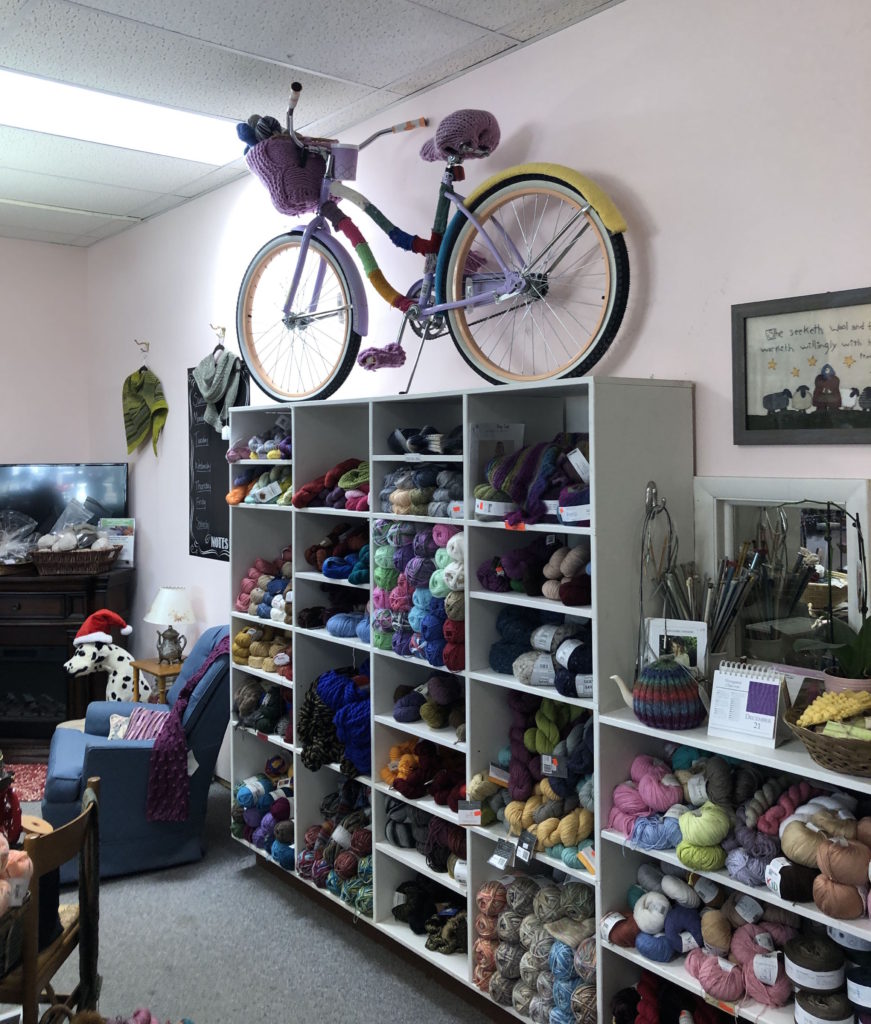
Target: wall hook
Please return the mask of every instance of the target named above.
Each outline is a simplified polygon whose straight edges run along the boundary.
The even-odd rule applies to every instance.
[[[138,339],[134,339],[134,343],[140,348],[141,353],[145,354],[150,351],[150,343],[147,341],[141,341]]]
[[[225,342],[226,334],[226,327],[213,324],[210,323],[210,327],[217,335],[220,343],[222,346]]]

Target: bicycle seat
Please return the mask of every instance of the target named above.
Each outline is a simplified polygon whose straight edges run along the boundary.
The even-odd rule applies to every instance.
[[[481,158],[490,155],[498,146],[500,139],[500,131],[497,120],[491,112],[475,109],[463,109],[447,115],[440,123],[433,138],[429,140],[421,147],[420,155],[425,161],[434,162],[445,160],[451,156],[456,156]]]

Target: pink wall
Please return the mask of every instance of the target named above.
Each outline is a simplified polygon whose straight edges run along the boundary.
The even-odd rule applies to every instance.
[[[487,173],[529,159],[547,159],[578,167],[609,190],[628,221],[632,284],[628,315],[611,351],[595,372],[612,375],[691,379],[696,382],[697,473],[708,475],[867,477],[867,448],[851,446],[739,448],[731,443],[731,303],[867,285],[871,253],[871,208],[866,195],[871,173],[871,140],[860,117],[871,91],[871,7],[863,0],[823,5],[814,0],[721,0],[700,4],[695,0],[627,0],[613,9],[427,93],[346,134],[358,142],[374,128],[422,113],[436,120],[458,106],[491,108],[502,124],[503,144],[487,165],[468,166],[470,189]],[[152,341],[150,364],[165,384],[171,410],[158,461],[148,450],[132,459],[134,511],[137,518],[140,589],[137,616],[161,582],[189,584],[202,624],[225,619],[229,589],[226,567],[187,556],[187,464],[185,374],[214,344],[210,321],[232,326],[238,281],[255,249],[284,226],[258,183],[249,178],[88,249],[87,337],[99,366],[90,388],[90,443],[84,456],[125,457],[118,395],[122,380],[140,361],[133,337]],[[439,170],[416,159],[423,132],[385,139],[362,156],[359,187],[407,230],[427,231]],[[480,384],[444,339],[423,355],[417,385],[430,391]],[[390,278],[401,284],[418,275],[416,258],[390,250],[361,214],[359,218]],[[403,370],[374,375],[357,370],[338,396],[398,391],[406,379]],[[373,300],[372,342],[393,341],[397,318]],[[42,449],[57,423],[51,418],[33,427]],[[48,324],[46,346],[58,333]]]
[[[0,401],[0,462],[50,462],[108,460],[108,446],[99,443],[92,446],[88,416],[90,381],[94,373],[93,352],[86,331],[86,297],[87,259],[84,250],[42,243],[0,239],[0,289],[2,372],[2,395]]]

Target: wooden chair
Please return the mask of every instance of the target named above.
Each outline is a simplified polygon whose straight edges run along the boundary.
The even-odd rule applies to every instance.
[[[21,963],[0,981],[0,1002],[19,1004],[23,1007],[22,1024],[39,1024],[39,1004],[47,1003],[57,1007],[57,1013],[49,1008],[42,1019],[44,1024],[67,1019],[61,1008],[75,1006],[77,1010],[96,1010],[100,984],[98,972],[99,880],[98,804],[100,779],[91,776],[87,783],[79,816],[49,834],[26,837],[23,846],[34,864],[30,895],[23,910]],[[72,858],[77,858],[79,866],[79,904],[59,907],[61,932],[45,949],[38,949],[40,880]],[[77,947],[79,955],[79,982],[69,995],[56,994],[50,981]]]

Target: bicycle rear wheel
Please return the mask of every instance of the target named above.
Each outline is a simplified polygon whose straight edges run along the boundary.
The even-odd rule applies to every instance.
[[[623,235],[610,233],[577,187],[559,178],[527,173],[508,178],[480,196],[469,208],[509,268],[523,276],[524,286],[500,301],[448,311],[447,324],[457,349],[470,366],[492,383],[532,381],[584,374],[598,361],[610,345],[621,322],[628,298],[629,264]],[[457,301],[498,284],[504,276],[475,225],[459,213],[448,232],[443,283],[445,302]]]
[[[260,249],[245,272],[237,301],[237,331],[241,355],[254,380],[265,393],[279,402],[328,397],[343,383],[354,364],[360,343],[360,335],[353,330],[352,293],[344,271],[336,258],[322,242],[315,238],[310,241],[292,309],[286,315],[283,309],[300,256],[301,231],[294,231],[271,240]]]

